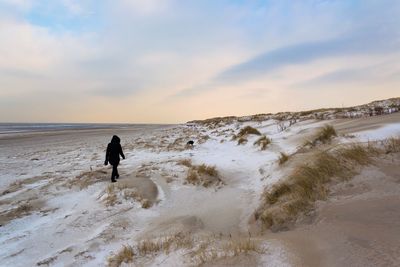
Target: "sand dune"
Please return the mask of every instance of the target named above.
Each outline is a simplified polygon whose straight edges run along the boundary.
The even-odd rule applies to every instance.
[[[273,234],[273,238],[281,240],[293,253],[293,265],[298,266],[396,266],[400,260],[400,243],[398,239],[400,235],[400,227],[398,223],[400,219],[400,153],[383,159],[377,159],[372,166],[363,169],[361,173],[348,182],[335,186],[332,191],[328,200],[318,204],[313,220],[311,224],[300,225],[294,230],[282,233]]]

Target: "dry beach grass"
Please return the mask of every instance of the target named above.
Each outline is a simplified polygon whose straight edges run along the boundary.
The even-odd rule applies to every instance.
[[[314,203],[318,200],[322,200],[326,198],[329,190],[330,184],[334,182],[346,181],[355,175],[359,171],[359,167],[370,164],[377,155],[391,151],[397,151],[399,148],[398,138],[385,140],[382,145],[376,144],[358,144],[344,145],[336,148],[332,151],[322,151],[316,154],[309,161],[312,163],[301,164],[284,180],[272,186],[272,188],[266,190],[262,196],[262,203],[255,214],[256,219],[261,221],[264,228],[269,228],[277,230],[287,226],[295,221],[299,215],[303,215],[312,209]]]

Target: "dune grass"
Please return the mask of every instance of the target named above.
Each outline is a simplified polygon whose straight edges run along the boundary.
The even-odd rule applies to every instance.
[[[271,139],[264,135],[262,136],[254,142],[254,145],[259,146],[260,146],[261,150],[266,150],[269,144],[271,144]]]
[[[258,209],[255,214],[256,219],[261,221],[264,228],[278,229],[291,222],[295,221],[298,216],[310,210],[316,200],[322,200],[326,198],[328,191],[328,183],[334,180],[341,181],[348,179],[355,174],[355,169],[357,166],[370,164],[377,150],[370,146],[365,146],[357,144],[353,145],[342,147],[332,152],[321,152],[315,156],[311,164],[303,164],[297,167],[287,179],[274,185],[270,189],[265,191],[262,196],[262,204]]]
[[[160,252],[164,252],[162,253],[169,254],[173,250],[181,248],[189,248],[193,246],[193,238],[189,234],[185,234],[179,231],[178,233],[168,236],[156,239],[148,239],[140,241],[137,246],[137,250],[139,255],[144,256],[154,254]]]
[[[226,246],[224,246],[226,255],[227,254],[232,254],[235,256],[237,256],[244,253],[244,254],[248,254],[251,252],[262,252],[262,250],[260,246],[260,243],[250,238],[234,238],[236,239],[231,239]]]
[[[191,159],[182,159],[178,161],[178,164],[181,165],[188,167],[191,167],[192,166],[192,162]]]
[[[104,197],[103,201],[106,206],[114,206],[117,202],[118,199],[117,196],[114,184],[109,184],[105,190],[106,194],[105,199]]]
[[[237,136],[239,137],[252,134],[255,135],[261,135],[261,133],[256,129],[250,126],[245,126],[247,127],[242,128],[239,132]]]
[[[209,238],[205,240],[198,240],[199,245],[190,252],[189,254],[194,266],[200,266],[209,263],[212,267],[218,260],[243,255],[243,254],[248,255],[252,253],[264,253],[264,250],[261,245],[260,241],[252,238],[243,238],[238,237],[234,238],[230,238],[229,240],[220,240],[212,238]]]
[[[118,251],[118,253],[109,257],[108,260],[108,266],[111,267],[118,267],[123,263],[128,263],[132,262],[135,255],[133,247],[132,247],[128,245],[124,245],[120,251]]]
[[[330,125],[326,125],[318,131],[314,138],[310,141],[306,141],[304,145],[307,146],[313,147],[319,144],[326,144],[331,142],[333,138],[337,136],[337,133],[334,127]]]
[[[240,137],[238,140],[237,144],[239,145],[243,145],[247,143],[249,141],[244,137]]]
[[[282,165],[289,160],[289,156],[283,152],[280,152],[280,157],[279,155],[278,161],[279,165]]]
[[[205,187],[209,187],[211,185],[217,185],[222,184],[222,180],[219,178],[219,174],[215,166],[205,165],[207,164],[202,164],[200,165],[191,165],[188,170],[186,178],[186,182],[190,184],[197,185],[201,185]]]
[[[110,255],[108,259],[108,266],[113,267],[118,267],[124,263],[129,265],[138,266],[142,266],[146,265],[140,260],[148,261],[162,253],[166,255],[181,249],[185,249],[186,253],[182,255],[191,263],[190,266],[200,266],[207,263],[211,264],[216,260],[239,256],[244,254],[248,255],[252,253],[264,253],[264,249],[261,245],[260,240],[249,237],[246,238],[242,237],[218,237],[214,235],[203,235],[179,232],[174,234],[161,237],[144,239],[139,241],[133,246],[124,246],[115,254]]]
[[[198,173],[195,169],[190,168],[188,171],[186,178],[186,181],[191,184],[196,184],[200,183],[200,179]]]
[[[210,166],[205,164],[201,164],[196,167],[197,172],[201,175],[202,174],[206,174],[210,176],[214,176],[214,177],[218,176],[218,171],[217,171],[215,166]]]
[[[113,254],[108,257],[108,263],[107,261],[109,267],[117,267],[124,263],[133,263],[135,260],[135,258],[153,256],[156,254],[161,253],[169,254],[171,251],[183,248],[189,248],[193,247],[193,238],[188,234],[180,232],[171,235],[157,238],[140,240],[135,246],[124,245],[116,254]]]
[[[0,211],[0,225],[4,225],[13,220],[19,218],[30,215],[33,212],[39,208],[32,205],[28,200],[28,202],[20,204],[15,208],[10,209],[2,211]]]
[[[393,153],[400,152],[400,136],[398,137],[392,137],[387,139],[383,141],[383,145],[385,150],[385,153]]]
[[[245,138],[249,135],[261,135],[261,133],[256,129],[250,126],[243,127],[245,128],[240,129],[238,134],[232,136],[232,140],[238,140],[238,145],[244,144],[247,143],[247,138]]]
[[[80,191],[86,189],[90,186],[96,183],[109,179],[107,174],[108,174],[107,170],[105,168],[101,168],[101,169],[86,171],[83,172],[74,178],[69,179],[63,184],[66,186],[71,189],[73,187],[78,187]]]
[[[327,125],[321,129],[318,133],[316,140],[317,140],[323,143],[329,142],[332,138],[337,136],[337,133],[333,126],[329,125]]]

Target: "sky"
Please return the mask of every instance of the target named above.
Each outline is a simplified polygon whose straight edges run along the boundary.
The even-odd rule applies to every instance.
[[[295,111],[326,107],[341,107],[367,103],[374,100],[400,96],[400,0],[394,0],[230,0],[103,0],[0,0],[0,122],[82,122],[143,123],[181,123],[189,120],[232,115],[246,115],[284,111]]]

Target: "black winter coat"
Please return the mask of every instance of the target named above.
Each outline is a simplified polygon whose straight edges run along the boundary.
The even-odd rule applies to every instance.
[[[111,141],[108,145],[107,147],[105,163],[109,163],[108,162],[112,165],[118,165],[120,161],[120,154],[124,160],[125,158],[125,157],[123,153],[122,148],[120,144],[120,139],[119,137],[114,135]]]

